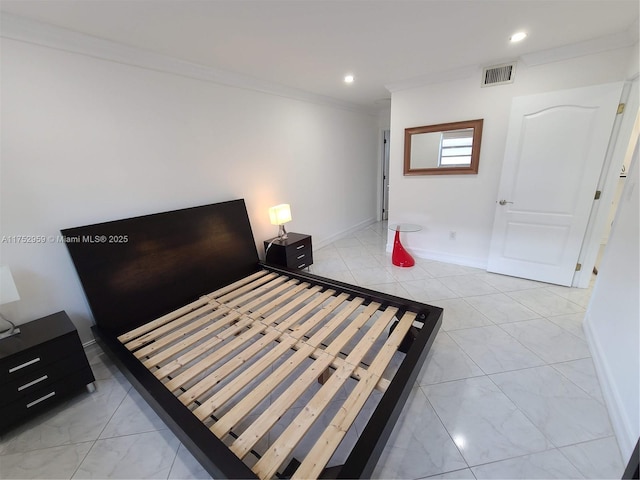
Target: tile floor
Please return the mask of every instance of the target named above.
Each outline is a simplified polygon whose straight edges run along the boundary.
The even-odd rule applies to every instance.
[[[603,400],[581,324],[591,290],[572,289],[491,274],[478,269],[418,259],[415,267],[407,269],[393,267],[386,249],[386,224],[378,223],[314,252],[314,273],[443,307],[445,311],[443,324],[404,411],[373,474],[378,478],[620,478],[624,467]],[[97,392],[85,393],[0,437],[0,478],[209,478],[197,463],[95,344],[86,349],[97,380]]]

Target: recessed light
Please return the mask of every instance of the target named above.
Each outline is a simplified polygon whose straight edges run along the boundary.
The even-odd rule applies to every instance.
[[[350,74],[349,74],[344,77],[344,82],[348,84],[350,84],[354,82],[354,76]]]
[[[517,42],[521,41],[525,38],[527,37],[527,33],[523,32],[517,32],[510,37],[510,41],[513,42]]]

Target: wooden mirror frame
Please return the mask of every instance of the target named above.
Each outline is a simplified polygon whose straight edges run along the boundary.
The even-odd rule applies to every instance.
[[[404,176],[421,175],[477,174],[479,166],[479,159],[482,133],[483,119],[477,119],[468,121],[455,122],[425,126],[408,128],[405,129],[404,148]],[[457,167],[416,168],[411,168],[411,141],[413,135],[428,133],[441,132],[464,129],[473,128],[474,131],[472,145],[471,161],[469,166]]]

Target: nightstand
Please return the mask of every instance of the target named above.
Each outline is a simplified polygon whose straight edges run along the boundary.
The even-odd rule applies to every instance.
[[[286,239],[280,240],[276,237],[268,240],[264,242],[265,252],[266,252],[265,259],[266,263],[272,264],[292,269],[301,269],[309,267],[313,263],[312,246],[312,240],[310,235],[295,233],[288,233]]]
[[[18,326],[22,333],[0,340],[0,383],[3,392],[0,396],[0,432],[16,423],[33,415],[86,386],[91,392],[95,388],[93,384],[95,380],[76,329],[65,312],[62,311]]]

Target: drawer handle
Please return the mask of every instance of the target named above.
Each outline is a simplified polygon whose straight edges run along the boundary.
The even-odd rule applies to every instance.
[[[296,268],[300,269],[306,267],[306,264],[305,265],[304,263],[300,265]]]
[[[14,372],[26,367],[34,364],[40,361],[41,360],[38,356],[37,358],[31,360],[15,367],[9,369],[9,373],[14,373]]]
[[[298,260],[303,258],[307,255],[305,254],[301,254],[303,255],[299,255],[297,258]]]
[[[303,245],[300,245],[295,248],[298,250],[305,248],[305,247],[304,243]]]
[[[38,399],[31,402],[26,405],[26,408],[30,408],[52,397],[56,395],[55,391],[52,392]]]
[[[30,382],[19,387],[18,387],[17,391],[21,391],[28,388],[49,378],[47,374],[43,376]]]

